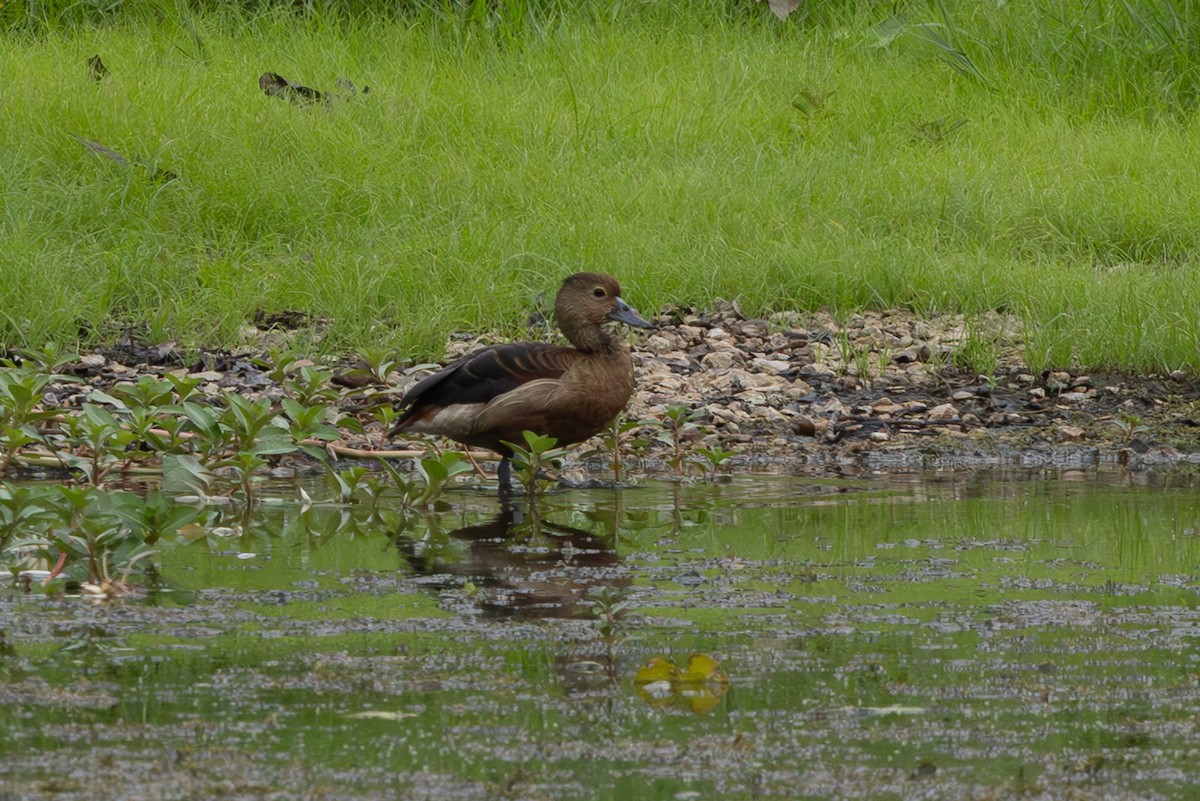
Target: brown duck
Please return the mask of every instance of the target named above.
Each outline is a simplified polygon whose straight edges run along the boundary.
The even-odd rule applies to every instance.
[[[529,342],[493,346],[461,358],[413,385],[400,402],[403,412],[391,432],[440,434],[465,444],[491,449],[500,455],[499,480],[502,493],[509,486],[511,449],[505,442],[522,442],[525,429],[556,439],[560,447],[590,439],[624,409],[634,389],[633,364],[627,347],[603,325],[612,320],[643,329],[653,327],[620,297],[620,286],[612,276],[595,273],[577,273],[566,278],[555,299],[554,313],[559,327],[573,347]]]

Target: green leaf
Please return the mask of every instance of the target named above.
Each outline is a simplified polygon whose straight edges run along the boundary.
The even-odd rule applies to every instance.
[[[101,406],[91,403],[84,403],[82,409],[86,417],[92,424],[98,428],[105,428],[120,429],[120,422],[108,411]]]
[[[100,390],[96,389],[89,392],[86,398],[89,403],[99,403],[113,406],[114,408],[123,410],[127,409],[127,403]]]
[[[182,412],[197,431],[204,436],[215,437],[219,436],[216,413],[209,407],[192,402],[183,402],[181,406]]]
[[[168,492],[193,494],[204,496],[215,478],[214,474],[197,461],[195,457],[183,454],[168,454],[163,456],[163,489]]]

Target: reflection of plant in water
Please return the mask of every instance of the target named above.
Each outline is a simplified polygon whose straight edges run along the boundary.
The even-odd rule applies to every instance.
[[[52,577],[75,564],[83,565],[86,573],[84,589],[101,594],[122,593],[128,586],[128,579],[134,565],[153,553],[133,529],[125,524],[125,517],[113,508],[113,495],[101,492],[90,486],[57,486],[58,503],[53,506],[54,520],[49,523],[49,530],[26,531],[27,537],[12,543],[12,550],[39,559],[45,564],[53,564]]]
[[[107,595],[120,594],[129,591],[132,570],[155,552],[149,546],[200,518],[204,508],[177,503],[160,490],[144,496],[125,491],[104,492],[91,485],[72,486],[66,485],[44,486],[0,482],[0,559],[13,572],[50,569],[48,580],[60,577],[80,584],[85,591]]]
[[[62,634],[67,641],[49,655],[50,663],[76,670],[82,669],[85,674],[109,664],[115,651],[123,646],[123,639],[100,626],[88,626]]]
[[[632,604],[628,597],[628,591],[624,588],[606,586],[601,588],[594,588],[588,593],[588,597],[594,605],[593,612],[600,622],[600,635],[606,640],[612,641],[616,638],[618,620],[622,617]]]

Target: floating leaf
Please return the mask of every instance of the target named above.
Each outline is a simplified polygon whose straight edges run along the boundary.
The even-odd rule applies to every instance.
[[[718,660],[706,654],[698,653],[691,656],[685,668],[679,668],[666,656],[656,656],[643,665],[635,674],[634,680],[635,692],[648,703],[658,708],[679,700],[695,713],[704,713],[715,707],[730,685],[728,676],[720,670]]]
[[[719,661],[706,654],[698,653],[691,656],[685,668],[678,670],[674,677],[675,681],[683,683],[702,683],[712,680],[717,681],[728,680],[724,673],[719,670]]]
[[[668,681],[678,669],[666,656],[655,656],[635,672],[634,682],[638,684],[644,684],[661,681]]]

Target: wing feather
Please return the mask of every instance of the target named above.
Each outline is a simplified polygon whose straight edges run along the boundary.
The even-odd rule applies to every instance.
[[[407,407],[392,430],[402,430],[412,420],[454,404],[485,404],[531,381],[560,378],[582,355],[572,348],[540,343],[515,343],[495,346],[467,355],[413,385],[400,402],[401,408]]]

